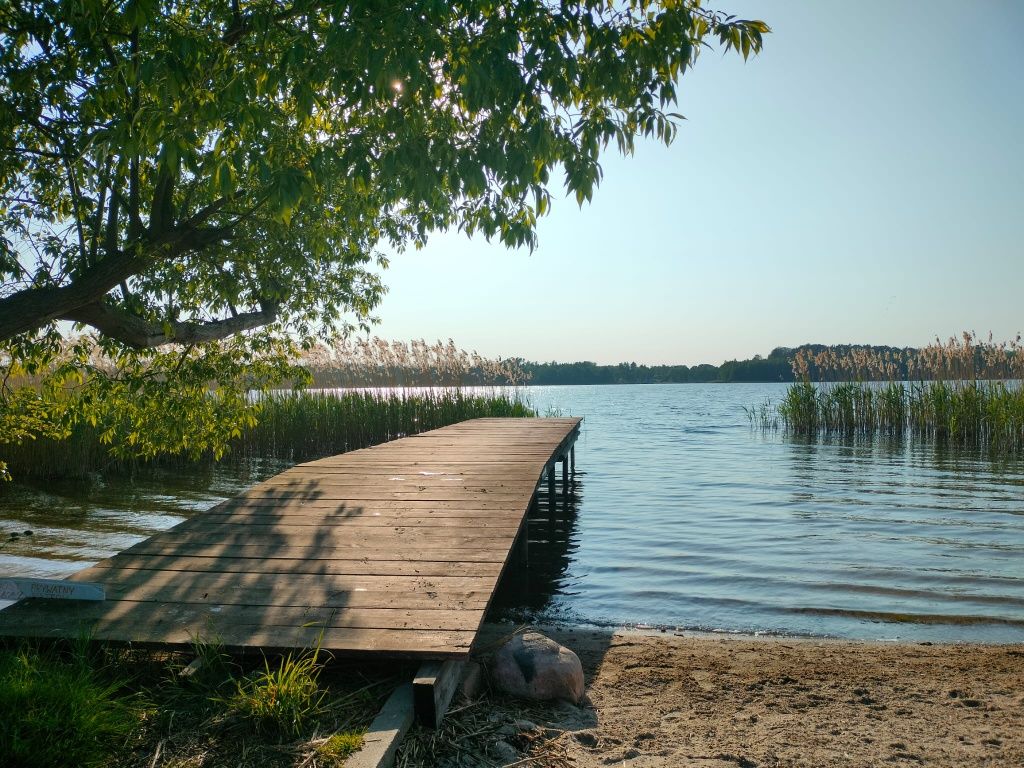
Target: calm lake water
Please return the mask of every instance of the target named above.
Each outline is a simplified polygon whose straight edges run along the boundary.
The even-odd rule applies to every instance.
[[[531,546],[530,590],[522,591],[523,574],[514,572],[501,592],[498,611],[521,618],[603,624],[636,624],[716,631],[822,635],[864,639],[1024,641],[1024,461],[994,462],[973,453],[894,441],[799,441],[751,429],[741,408],[782,396],[784,384],[529,387],[527,395],[540,412],[586,417],[577,447],[578,499],[568,523],[550,546]],[[3,489],[0,499],[0,575],[66,575],[212,505],[282,467],[266,463],[241,470],[154,474],[136,478]]]

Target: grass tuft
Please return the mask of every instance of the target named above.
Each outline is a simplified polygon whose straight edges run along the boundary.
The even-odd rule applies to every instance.
[[[308,722],[323,711],[323,702],[326,694],[319,686],[318,679],[321,667],[318,662],[319,648],[296,656],[288,653],[275,668],[265,659],[264,668],[244,677],[236,682],[236,692],[225,701],[231,712],[247,721],[257,733],[266,733],[299,736]]]
[[[136,698],[122,695],[126,682],[109,669],[95,669],[82,652],[59,653],[55,650],[44,652],[26,646],[16,651],[0,650],[0,753],[5,765],[21,768],[54,768],[60,766],[102,766],[139,726],[145,711]]]
[[[346,732],[334,734],[316,748],[316,754],[318,758],[328,764],[340,765],[348,757],[361,748],[365,735],[361,732]]]

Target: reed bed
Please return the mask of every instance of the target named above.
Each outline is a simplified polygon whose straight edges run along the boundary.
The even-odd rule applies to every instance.
[[[472,418],[487,417],[519,417],[535,415],[515,390],[488,388],[431,388],[427,389],[379,389],[369,390],[274,392],[261,397],[255,426],[241,428],[222,460],[267,459],[303,461],[365,447]],[[214,463],[213,455],[203,455],[197,459],[185,454],[142,459],[112,457],[109,447],[101,441],[101,430],[86,423],[78,423],[67,438],[60,440],[42,438],[4,447],[4,457],[13,476],[20,479],[37,478],[83,477],[93,473],[125,473],[148,467],[177,467]]]
[[[965,333],[959,338],[900,353],[874,353],[870,350],[854,348],[841,354],[830,348],[818,353],[800,352],[792,363],[797,380],[773,410],[764,407],[747,411],[752,424],[769,429],[776,414],[786,430],[795,435],[841,434],[905,436],[1003,452],[1018,452],[1024,448],[1024,359],[1020,337],[1011,342],[980,341],[974,333]],[[908,381],[900,379],[906,372],[913,375]]]
[[[335,391],[318,391],[272,394],[264,400],[256,426],[246,431],[232,442],[232,454],[242,457],[272,458],[299,461],[367,447],[408,435],[437,428],[468,419],[484,417],[521,417],[535,415],[516,393],[495,389],[426,388],[422,389],[382,389]]]
[[[365,447],[472,418],[485,417],[518,417],[535,415],[521,397],[522,392],[516,385],[526,379],[516,362],[488,358],[461,349],[452,342],[390,342],[373,338],[362,340],[347,340],[310,350],[298,363],[307,371],[313,386],[325,389],[253,392],[227,446],[226,460],[274,459],[285,461],[302,461]],[[66,431],[15,440],[0,434],[0,458],[7,463],[11,475],[19,479],[77,477],[100,473],[128,473],[144,467],[181,467],[221,460],[208,451],[196,455],[184,449],[153,456],[132,457],[127,451],[113,451],[109,435],[104,436],[104,428],[79,417]],[[27,377],[20,385],[28,389],[39,385]]]

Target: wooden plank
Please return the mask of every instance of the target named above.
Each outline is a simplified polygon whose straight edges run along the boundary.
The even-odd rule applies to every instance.
[[[518,526],[518,520],[510,518],[497,520],[465,515],[453,517],[442,516],[421,518],[409,518],[374,515],[343,517],[325,522],[324,518],[307,515],[272,516],[245,513],[225,517],[221,520],[200,519],[188,527],[187,531],[207,531],[215,533],[227,526],[242,527],[255,533],[274,533],[287,534],[300,529],[324,529],[325,525],[341,526],[353,536],[364,536],[363,528],[437,529],[435,533],[450,532],[454,530],[464,530],[469,523],[477,532],[507,536],[510,531],[513,536]]]
[[[265,542],[226,545],[218,542],[176,542],[172,540],[163,541],[151,538],[133,546],[123,554],[142,554],[232,557],[295,560],[309,559],[330,560],[436,562],[504,562],[508,548],[481,549],[470,546],[466,548],[431,548],[428,553],[413,549],[397,550],[390,548],[379,549],[368,546],[321,546],[312,551],[309,547],[291,546],[286,542],[268,549]]]
[[[483,530],[469,534],[455,534],[443,529],[384,528],[370,532],[364,527],[355,532],[344,527],[327,526],[310,530],[310,526],[290,526],[290,530],[285,534],[247,529],[244,525],[234,526],[218,526],[216,531],[187,528],[159,534],[151,538],[149,542],[166,541],[175,545],[206,544],[215,535],[217,544],[222,546],[261,544],[271,551],[278,545],[286,544],[290,547],[364,548],[368,537],[372,535],[374,545],[380,547],[401,547],[405,545],[426,552],[435,547],[447,549],[500,549],[510,538],[500,531]],[[125,551],[130,553],[137,550],[135,545]]]
[[[355,487],[348,489],[326,487],[320,488],[312,487],[287,489],[287,485],[279,487],[253,490],[239,497],[244,500],[254,499],[260,496],[287,501],[303,502],[316,500],[320,501],[355,502],[365,501],[396,502],[449,502],[460,501],[471,502],[480,498],[481,494],[465,490],[446,490],[442,488],[428,488],[424,490],[408,490],[404,492],[382,488]],[[501,500],[510,506],[516,505],[525,498],[528,502],[532,492],[524,489],[506,493],[483,493],[483,498],[488,499]],[[273,497],[265,496],[270,493],[277,495]]]
[[[345,478],[341,481],[329,480],[320,480],[259,485],[246,489],[246,493],[263,489],[279,492],[284,489],[323,488],[351,489],[371,485],[379,486],[379,490],[409,493],[415,491],[456,491],[479,494],[482,501],[494,493],[515,494],[531,492],[538,484],[538,478],[510,479],[508,473],[503,473],[500,477],[470,476],[459,478],[448,476],[439,479],[429,478],[422,480],[415,476],[410,476],[397,479],[387,474],[377,476],[353,475],[334,475],[335,478]],[[480,487],[490,489],[485,491],[479,491]]]
[[[439,590],[427,589],[423,591],[402,592],[367,588],[334,588],[332,584],[310,587],[308,583],[296,584],[295,580],[303,577],[281,577],[273,584],[248,583],[238,584],[228,579],[203,579],[204,574],[195,574],[179,583],[157,585],[152,583],[134,584],[126,587],[113,582],[107,585],[108,603],[124,599],[134,602],[168,603],[172,602],[211,605],[233,605],[303,607],[311,604],[326,608],[393,608],[404,609],[481,610],[486,608],[491,592],[487,590],[462,589],[443,592]],[[259,574],[230,574],[234,576],[253,576],[258,583]]]
[[[214,509],[229,510],[267,507],[281,511],[295,509],[332,510],[336,513],[342,513],[349,510],[399,510],[403,513],[407,510],[439,511],[444,510],[466,510],[495,513],[500,512],[516,515],[519,511],[506,500],[502,501],[494,499],[450,500],[362,500],[356,501],[345,499],[288,499],[235,497]]]
[[[438,728],[450,704],[461,678],[464,662],[451,660],[442,662],[428,662],[421,666],[413,682],[413,698],[415,719],[420,725],[430,728]]]
[[[101,584],[71,583],[65,580],[34,578],[12,578],[0,578],[0,600],[9,601],[16,601],[27,598],[94,601],[102,601],[106,598]]]
[[[294,573],[324,576],[346,575],[485,576],[496,580],[501,568],[500,563],[482,562],[449,562],[388,560],[292,559],[268,558],[212,557],[181,555],[164,556],[159,555],[136,554],[131,557],[107,559],[95,565],[93,569],[125,570],[146,569],[158,569],[166,571],[253,572],[284,574]],[[104,576],[97,574],[96,578],[102,580]]]
[[[322,526],[326,523],[354,528],[365,526],[374,527],[465,527],[470,520],[473,527],[479,529],[509,529],[513,531],[518,528],[519,514],[491,517],[484,511],[455,512],[404,516],[378,513],[316,515],[306,511],[297,511],[290,513],[271,511],[260,512],[249,510],[237,512],[211,513],[205,514],[201,523],[197,522],[191,529],[210,528],[225,524],[234,525],[244,524],[246,528],[284,524],[292,526]]]
[[[453,594],[457,593],[485,591],[492,580],[486,576],[437,576],[429,577],[418,575],[333,575],[326,581],[320,575],[304,574],[275,574],[262,571],[243,573],[208,571],[172,571],[158,568],[120,569],[90,568],[70,576],[70,583],[95,579],[101,580],[109,598],[116,599],[125,595],[125,591],[140,587],[151,589],[182,586],[199,591],[217,589],[227,585],[238,588],[255,589],[285,586],[295,589],[315,589],[328,587],[334,591],[357,590],[363,592],[409,591],[416,590],[427,593]]]
[[[297,627],[464,631],[476,630],[482,616],[481,609],[465,610],[382,608],[326,608],[322,606],[277,606],[211,605],[203,603],[172,603],[157,605],[127,600],[112,601],[104,610],[94,607],[84,609],[84,604],[69,604],[61,606],[36,606],[27,601],[9,608],[13,616],[21,616],[20,628],[52,626],[56,622],[73,622],[110,627],[115,622],[150,622],[182,627],[195,626],[201,629],[225,625],[233,627]]]
[[[130,642],[137,647],[191,647],[197,638],[218,642],[231,652],[260,648],[270,651],[319,647],[326,649],[342,649],[351,654],[383,652],[396,657],[426,655],[441,657],[466,657],[476,631],[401,630],[383,629],[260,626],[252,627],[198,625],[184,628],[133,620],[97,626],[71,621],[58,624],[51,623],[36,627],[26,624],[19,627],[0,626],[0,636],[22,637],[31,629],[33,637],[50,638],[79,637],[86,628],[90,639],[101,642],[124,643]]]

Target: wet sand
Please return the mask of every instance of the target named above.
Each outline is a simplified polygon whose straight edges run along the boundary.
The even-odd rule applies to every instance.
[[[907,644],[740,637],[691,636],[633,631],[615,632],[543,628],[544,632],[576,651],[583,663],[591,706],[554,705],[530,712],[544,736],[519,739],[526,765],[623,766],[699,766],[703,768],[758,768],[774,766],[1024,766],[1024,646]],[[488,627],[492,639],[509,628]]]

